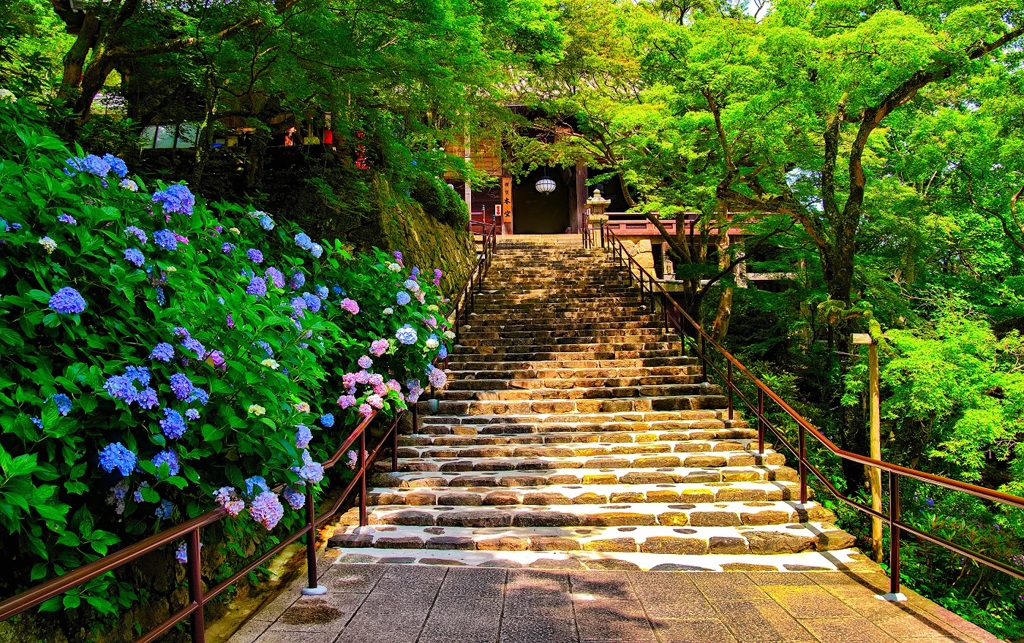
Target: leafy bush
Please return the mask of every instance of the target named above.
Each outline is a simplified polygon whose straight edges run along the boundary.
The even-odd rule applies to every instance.
[[[469,218],[468,209],[464,200],[449,186],[435,177],[421,172],[416,178],[411,194],[412,198],[422,205],[425,211],[436,219],[457,229],[465,228],[468,224]]]
[[[417,398],[427,381],[443,387],[445,374],[430,363],[446,354],[450,334],[439,311],[438,271],[425,275],[403,267],[400,253],[351,256],[339,243],[319,245],[293,226],[233,204],[196,202],[185,185],[162,186],[150,195],[117,157],[72,154],[40,122],[34,105],[0,101],[0,451],[0,534],[5,552],[20,552],[3,590],[58,575],[102,555],[122,540],[158,530],[221,504],[238,517],[235,527],[250,534],[297,523],[305,484],[318,489],[324,473],[319,462],[339,444],[355,421],[377,409],[389,414]],[[75,608],[84,600],[101,612],[113,612],[131,598],[103,577],[81,592],[50,600],[45,609]],[[287,485],[280,496],[269,490],[280,484]]]

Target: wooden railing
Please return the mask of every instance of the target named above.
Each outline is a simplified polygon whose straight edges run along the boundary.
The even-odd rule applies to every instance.
[[[371,452],[366,451],[367,432],[379,415],[376,410],[363,420],[323,464],[325,470],[332,468],[356,444],[358,456],[353,478],[326,512],[316,515],[312,485],[306,485],[304,514],[305,524],[295,532],[281,538],[278,544],[212,588],[204,587],[201,572],[202,561],[200,552],[201,530],[225,519],[228,515],[224,508],[215,509],[128,546],[56,578],[25,591],[0,603],[0,622],[40,605],[44,602],[136,561],[156,550],[184,539],[186,546],[186,575],[189,592],[189,603],[158,625],[138,637],[136,643],[152,642],[178,624],[190,620],[192,643],[205,643],[204,606],[252,571],[283,551],[286,547],[306,535],[308,587],[302,591],[307,594],[323,594],[327,589],[318,585],[316,558],[316,529],[329,521],[350,498],[354,491],[358,491],[359,525],[366,525],[366,494],[367,474],[384,446],[390,447],[392,472],[397,470],[397,428],[405,412],[403,408],[396,416]],[[450,315],[458,321],[460,308],[466,315],[472,305],[474,285],[482,283],[496,246],[494,225],[482,224],[485,228],[483,249],[465,284],[452,302]],[[414,427],[418,425],[417,404],[411,404]],[[283,485],[274,489],[278,494]]]
[[[601,243],[626,270],[631,284],[636,279],[640,289],[640,301],[649,303],[652,313],[659,303],[666,331],[673,328],[683,337],[689,339],[699,358],[704,380],[711,369],[724,386],[728,404],[727,413],[730,420],[734,419],[734,402],[738,398],[757,420],[758,452],[764,455],[766,433],[770,432],[796,459],[799,475],[800,503],[808,501],[808,480],[811,475],[838,500],[859,511],[886,522],[891,530],[888,557],[891,596],[898,596],[900,588],[900,540],[904,532],[1024,581],[1024,570],[924,531],[904,521],[901,515],[900,480],[908,479],[975,496],[991,503],[1024,509],[1024,498],[856,454],[838,447],[709,335],[691,316],[684,311],[665,288],[632,255],[613,231],[602,225],[600,231]],[[842,493],[807,457],[807,436],[816,440],[825,451],[845,460],[875,468],[888,474],[888,511],[883,513]],[[765,402],[773,404],[781,415],[793,421],[797,427],[797,446],[793,445],[782,430],[769,420]],[[756,400],[751,399],[738,385],[737,377],[756,391]]]

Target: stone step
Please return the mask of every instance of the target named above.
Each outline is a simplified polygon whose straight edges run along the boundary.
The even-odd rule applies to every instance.
[[[570,346],[560,349],[556,347],[544,347],[530,352],[519,347],[515,351],[483,353],[477,349],[471,353],[463,351],[453,351],[451,359],[462,358],[466,361],[481,362],[507,362],[590,361],[672,358],[680,355],[680,345],[674,347],[661,349],[648,349],[641,347],[634,347],[611,350],[606,347],[596,346],[589,350],[578,346],[574,347]]]
[[[687,364],[676,366],[639,367],[631,366],[592,368],[555,368],[547,367],[542,364],[515,364],[520,368],[502,371],[487,369],[479,371],[461,369],[466,364],[461,360],[450,360],[448,371],[452,380],[461,382],[474,381],[500,381],[517,380],[527,382],[534,380],[545,380],[550,382],[579,380],[583,382],[627,379],[680,378],[699,376],[701,368],[696,364]],[[630,364],[632,360],[623,360]]]
[[[814,501],[803,504],[786,501],[750,501],[746,502],[690,503],[637,503],[546,505],[523,505],[463,507],[425,505],[412,507],[397,505],[379,505],[366,508],[368,525],[398,525],[477,528],[510,527],[651,526],[656,525],[676,527],[693,526],[757,526],[809,522],[833,523],[834,515]],[[358,525],[358,508],[354,508],[342,516],[339,524],[349,526]]]
[[[679,341],[659,341],[617,342],[578,342],[521,344],[496,342],[482,345],[456,345],[451,352],[452,355],[471,354],[475,357],[522,354],[534,355],[557,354],[555,353],[586,355],[598,354],[643,352],[652,356],[672,356],[680,353],[681,347]]]
[[[430,415],[422,418],[421,426],[436,424],[447,426],[464,425],[489,425],[500,424],[511,427],[521,425],[542,425],[558,431],[644,430],[653,426],[664,428],[713,428],[725,426],[747,428],[747,423],[741,420],[727,421],[727,411],[722,409],[704,409],[649,412],[626,412],[583,414],[565,413],[515,415],[472,415],[452,416]],[[718,421],[704,424],[698,421]],[[555,429],[549,427],[557,424],[560,428]],[[630,424],[637,428],[630,429]]]
[[[646,316],[642,319],[634,321],[625,321],[619,320],[582,323],[554,320],[540,324],[530,320],[516,320],[512,322],[506,318],[496,320],[486,325],[478,324],[468,326],[464,333],[471,335],[476,332],[543,333],[563,333],[592,332],[600,330],[611,331],[623,331],[633,329],[664,329],[663,319]]]
[[[439,398],[444,400],[483,401],[499,401],[503,400],[518,401],[527,400],[570,399],[574,400],[589,399],[660,397],[700,395],[720,395],[721,391],[719,387],[705,383],[673,384],[638,386],[598,386],[594,387],[576,386],[568,386],[557,388],[512,388],[500,390],[490,389],[471,390],[455,389],[447,389],[439,394]]]
[[[683,374],[616,377],[572,377],[569,371],[565,377],[551,378],[518,378],[514,379],[476,378],[474,373],[462,371],[456,372],[449,371],[449,380],[445,391],[478,391],[526,390],[549,389],[643,387],[687,384],[692,385],[702,382],[698,374]]]
[[[762,481],[793,482],[798,481],[797,471],[785,465],[761,465],[754,466],[647,468],[555,468],[538,470],[498,471],[485,472],[427,471],[407,471],[379,473],[373,475],[373,484],[392,488],[487,487],[513,487],[551,485],[675,484]]]
[[[765,465],[769,464],[784,465],[786,460],[783,454],[766,449],[765,454],[749,451],[683,452],[661,453],[620,453],[607,455],[551,456],[502,456],[492,457],[482,456],[399,458],[398,465],[400,471],[493,471],[577,468],[614,469],[675,468],[680,467],[705,468]],[[381,468],[390,467],[390,462],[378,461],[377,466]],[[559,453],[567,449],[556,449]],[[542,447],[550,450],[556,447]],[[500,447],[485,447],[495,449]],[[459,448],[449,448],[454,451]]]
[[[606,413],[714,409],[725,407],[728,401],[721,395],[685,395],[668,397],[638,398],[572,399],[488,401],[467,401],[439,400],[435,415],[461,416],[466,415],[518,415],[532,413],[547,414],[585,413],[608,412]],[[421,400],[418,404],[422,412],[430,412],[432,400]]]
[[[757,430],[727,428],[719,421],[720,428],[687,429],[647,430],[639,431],[628,428],[621,430],[606,429],[599,431],[545,431],[546,426],[515,425],[508,427],[500,425],[487,425],[467,431],[455,430],[466,426],[427,425],[420,428],[421,433],[399,436],[399,444],[403,446],[447,445],[536,444],[599,443],[641,443],[663,441],[757,439]]]
[[[831,551],[847,549],[853,545],[853,538],[828,523],[809,522],[802,523],[753,527],[681,527],[661,526],[536,527],[529,529],[501,528],[434,527],[378,525],[338,527],[328,542],[329,546],[352,548],[452,550],[461,551],[580,551],[682,555],[727,554],[789,554],[807,551]]]
[[[633,375],[688,373],[700,373],[700,368],[697,358],[679,355],[668,357],[643,357],[608,359],[567,359],[563,358],[531,361],[527,360],[477,360],[473,355],[459,355],[449,359],[449,370],[454,372],[467,371],[511,372],[555,372],[574,371],[588,372],[588,370],[623,369],[652,369],[648,371],[638,370]]]
[[[736,482],[592,485],[542,485],[526,487],[422,487],[411,489],[378,487],[368,491],[367,505],[401,505],[482,506],[639,503],[708,503],[732,501],[799,500],[799,484],[791,482],[759,481],[740,481]]]
[[[441,444],[400,446],[397,453],[401,463],[401,459],[492,458],[565,458],[649,454],[710,454],[742,452],[756,454],[757,440],[713,440],[649,441],[638,442],[630,441],[611,442],[606,439],[601,442],[570,442],[538,444],[489,444],[445,445]],[[617,436],[630,437],[619,433],[611,433],[600,436]],[[766,447],[766,454],[775,452]],[[669,464],[653,466],[678,466]]]
[[[339,548],[338,564],[405,564],[567,570],[687,571],[696,572],[767,571],[777,572],[824,571],[872,571],[876,568],[856,549],[771,555],[751,554],[723,554],[683,555],[587,551],[474,551],[419,549],[400,550],[353,548]]]
[[[569,345],[599,343],[608,344],[662,342],[679,343],[679,336],[665,333],[663,329],[635,329],[621,331],[611,330],[555,334],[549,331],[545,332],[521,333],[513,335],[513,331],[506,332],[492,331],[488,332],[480,331],[463,333],[459,338],[459,346],[476,348],[494,345],[513,346],[550,345]]]
[[[572,322],[580,324],[617,322],[641,322],[651,326],[664,322],[660,315],[656,317],[642,310],[639,306],[627,310],[602,308],[593,310],[552,312],[546,315],[539,312],[532,313],[529,317],[536,324],[545,322],[549,317],[554,322],[556,318],[567,326]],[[462,320],[464,326],[471,326],[475,324],[492,324],[496,322],[507,323],[510,317],[506,312],[484,313],[471,312],[467,319]],[[520,319],[526,315],[512,316]]]

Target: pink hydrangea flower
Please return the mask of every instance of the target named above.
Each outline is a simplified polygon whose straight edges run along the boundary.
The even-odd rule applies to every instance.
[[[344,298],[340,304],[342,308],[343,308],[353,315],[358,314],[360,309],[356,301],[348,298]]]
[[[373,414],[373,410],[369,404],[364,403],[359,406],[359,412],[364,418],[368,418]]]
[[[383,400],[378,394],[374,394],[367,397],[366,402],[368,404],[374,408],[379,409],[383,409]]]
[[[373,363],[369,356],[363,355],[358,360],[358,365],[363,369],[370,369]]]
[[[344,395],[338,398],[338,403],[342,409],[346,409],[350,407],[354,406],[358,403],[356,399],[353,395]]]
[[[373,387],[374,393],[376,396],[380,396],[382,397],[386,395],[389,391],[388,387],[383,384],[378,384]]]
[[[343,375],[342,381],[344,388],[349,389],[353,388],[357,383],[356,379],[357,375],[354,373],[347,373]]]
[[[388,350],[389,346],[389,342],[385,339],[379,339],[372,342],[370,346],[370,353],[373,355],[378,357],[382,355]]]
[[[387,388],[391,390],[396,392],[400,392],[401,388],[400,383],[393,379],[390,379],[386,384]]]

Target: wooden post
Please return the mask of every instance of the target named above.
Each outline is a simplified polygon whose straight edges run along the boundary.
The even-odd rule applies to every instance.
[[[868,345],[869,369],[869,402],[870,424],[869,438],[870,446],[870,458],[881,461],[880,430],[880,392],[877,344],[869,334],[853,334],[853,341],[855,345]],[[882,508],[881,487],[881,471],[874,467],[868,467],[868,474],[870,486],[872,507],[876,512],[881,512]],[[877,562],[882,562],[882,519],[872,516],[872,558]]]

